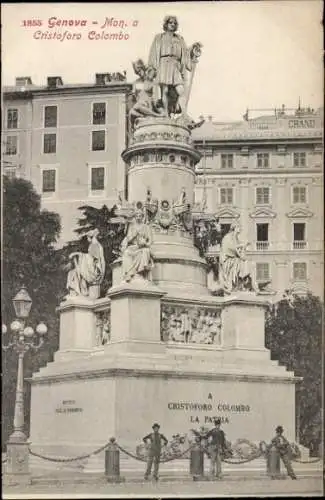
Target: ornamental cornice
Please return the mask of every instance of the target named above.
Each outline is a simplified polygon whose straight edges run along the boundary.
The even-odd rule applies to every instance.
[[[95,303],[93,308],[94,312],[99,312],[106,311],[110,310],[111,306],[111,299],[108,297],[102,297],[104,298],[97,299]]]
[[[162,162],[162,163],[151,162],[147,162],[147,163],[136,164],[128,166],[128,172],[135,172],[139,170],[150,169],[160,169],[166,167],[171,168],[174,170],[178,170],[182,172],[186,171],[188,175],[189,174],[191,174],[194,178],[195,176],[194,167],[183,165],[177,162],[175,163]]]
[[[98,95],[99,93],[108,94],[126,93],[132,91],[132,84],[124,82],[121,83],[102,86],[98,85],[80,86],[67,86],[50,89],[48,88],[41,88],[35,89],[31,88],[27,88],[26,93],[30,93],[33,97],[37,97],[52,96],[59,97],[67,95],[80,95],[91,94]],[[19,91],[10,91],[16,93],[23,94],[26,92]]]
[[[199,267],[203,267],[205,270],[208,269],[208,265],[205,260],[199,257],[185,257],[183,258],[178,256],[174,257],[169,254],[157,251],[155,251],[155,264],[164,263],[176,264],[193,266],[193,264]]]
[[[254,219],[257,218],[275,218],[277,214],[271,209],[267,207],[263,208],[256,209],[248,215],[250,216],[250,217]]]
[[[169,294],[162,299],[162,304],[176,305],[185,306],[195,306],[213,308],[222,308],[224,302],[224,298],[220,297],[212,296],[202,297],[198,299],[197,296],[193,297],[177,296],[174,297]]]
[[[259,178],[270,176],[279,176],[283,177],[285,176],[292,177],[297,175],[302,176],[317,174],[322,175],[320,164],[319,167],[293,168],[284,168],[279,166],[277,169],[273,168],[263,169],[245,169],[245,170],[233,168],[232,170],[211,169],[210,168],[208,172],[202,168],[196,167],[195,173],[197,177],[203,177],[207,175],[212,175],[218,178],[222,178],[232,176],[236,178],[255,177],[253,178],[261,177]]]
[[[307,209],[303,208],[297,208],[293,210],[292,210],[286,214],[288,218],[309,218],[314,216],[314,213],[311,211]]]
[[[223,208],[217,211],[216,210],[215,217],[220,218],[232,218],[238,219],[240,216],[240,212],[230,207],[226,207],[228,208]]]
[[[310,287],[308,284],[307,280],[303,281],[297,281],[291,280],[290,288],[292,291],[294,293],[298,295],[303,295],[308,293],[309,291],[310,293]]]
[[[262,251],[260,250],[247,250],[247,256],[260,256],[265,254],[269,257],[277,256],[282,257],[290,255],[292,258],[292,255],[307,258],[312,256],[322,258],[323,256],[323,250],[304,249],[294,250],[290,247],[283,250],[275,250],[271,248]],[[209,250],[209,254],[211,257],[219,255],[219,250],[210,250],[211,246]]]
[[[202,156],[198,151],[188,144],[182,143],[178,143],[171,141],[160,142],[146,142],[133,144],[123,151],[121,156],[125,162],[129,162],[130,158],[135,154],[139,154],[147,152],[152,152],[156,150],[163,150],[168,151],[169,155],[171,152],[180,153],[187,153],[193,158],[195,163],[199,162]]]
[[[97,302],[97,300],[95,299],[91,299],[87,297],[79,296],[74,297],[70,296],[66,300],[61,302],[59,306],[55,309],[60,312],[72,309],[80,309],[93,310]]]
[[[204,140],[214,141],[227,140],[242,140],[246,139],[250,140],[259,139],[279,139],[283,140],[288,139],[322,138],[323,134],[323,130],[321,128],[317,129],[301,130],[293,129],[289,130],[285,129],[269,130],[251,130],[233,131],[235,130],[219,131],[216,134],[205,137],[193,137],[194,142],[200,142]]]
[[[149,284],[146,282],[142,283],[140,282],[130,284],[126,283],[116,286],[110,288],[107,292],[107,296],[110,297],[127,296],[132,298],[136,297],[141,297],[145,296],[147,298],[160,298],[164,296],[167,292],[163,291],[157,286]]]
[[[173,365],[172,369],[161,368],[158,366],[155,368],[124,368],[110,367],[103,369],[79,371],[63,374],[37,374],[27,380],[34,385],[39,384],[58,383],[69,380],[85,380],[112,377],[148,377],[178,379],[182,379],[223,380],[221,381],[233,380],[245,382],[268,382],[278,384],[279,382],[293,384],[301,380],[301,377],[296,377],[288,372],[284,375],[279,375],[267,374],[263,375],[252,373],[244,373],[224,372],[220,371],[216,373],[210,371],[206,372],[187,368],[175,366]]]

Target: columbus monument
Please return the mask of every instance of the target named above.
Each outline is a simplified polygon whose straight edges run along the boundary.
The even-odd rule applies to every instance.
[[[220,417],[228,439],[245,438],[255,442],[271,439],[276,424],[283,425],[290,440],[295,439],[295,376],[270,358],[270,351],[265,348],[265,314],[268,302],[255,283],[253,268],[245,257],[246,243],[240,241],[240,227],[235,223],[222,243],[216,278],[208,281],[209,268],[204,255],[196,248],[195,239],[200,222],[208,217],[203,206],[194,202],[195,166],[202,157],[192,144],[191,130],[199,125],[187,113],[193,79],[199,76],[200,57],[204,57],[204,48],[198,41],[189,46],[178,32],[178,23],[175,17],[169,16],[164,19],[162,32],[155,36],[146,59],[140,59],[133,64],[137,77],[133,87],[134,103],[129,113],[130,143],[121,154],[128,168],[128,200],[120,200],[118,218],[126,226],[120,256],[113,264],[113,284],[104,298],[98,294],[105,262],[98,266],[96,255],[102,255],[97,243],[86,257],[78,256],[78,262],[86,261],[92,270],[83,274],[84,286],[74,284],[73,290],[59,306],[60,322],[60,345],[53,361],[32,377],[31,440],[33,450],[51,456],[75,456],[91,451],[105,444],[112,435],[126,448],[133,451],[153,422],[158,420],[166,437],[202,426],[211,426],[213,417]],[[104,468],[104,458],[97,454],[98,460]],[[81,274],[73,273],[74,280]]]

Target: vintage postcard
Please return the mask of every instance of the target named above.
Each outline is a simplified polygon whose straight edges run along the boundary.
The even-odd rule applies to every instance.
[[[2,462],[4,498],[139,498],[257,496],[322,496],[323,442],[322,352],[323,284],[323,126],[322,3],[317,0],[126,3],[3,3],[2,8],[2,349],[3,371],[2,414]]]

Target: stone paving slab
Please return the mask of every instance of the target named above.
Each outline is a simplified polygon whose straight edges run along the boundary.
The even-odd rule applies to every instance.
[[[50,482],[57,482],[72,483],[76,482],[81,483],[105,483],[107,482],[104,474],[90,473],[86,475],[83,473],[76,473],[72,475],[70,471],[64,474],[60,473],[43,476],[32,476],[32,482],[35,484],[47,484]],[[254,473],[246,474],[244,472],[240,474],[229,473],[229,474],[223,473],[223,479],[227,481],[258,480],[267,480],[268,478],[267,473],[258,474]],[[184,482],[193,480],[192,476],[188,474],[187,475],[173,474],[166,474],[160,473],[159,477],[160,481],[175,482],[179,481]],[[130,474],[121,473],[121,477],[123,477],[126,482],[144,482],[143,476],[143,472],[136,474],[134,472]],[[310,478],[314,477],[317,478],[321,476],[321,471],[306,471],[302,474],[298,474],[298,478]],[[205,479],[209,481],[209,476],[205,474]]]
[[[288,480],[272,480],[265,478],[258,481],[252,479],[233,481],[224,480],[220,481],[195,482],[191,481],[163,482],[155,483],[151,482],[132,483],[128,482],[117,484],[102,483],[68,484],[58,482],[54,484],[35,484],[22,488],[18,486],[4,488],[3,499],[15,499],[23,498],[28,499],[49,498],[53,499],[60,498],[82,498],[158,498],[180,497],[185,498],[203,498],[208,496],[215,498],[232,496],[241,497],[267,497],[284,496],[322,497],[323,489],[322,477],[317,478],[300,478],[296,481]]]

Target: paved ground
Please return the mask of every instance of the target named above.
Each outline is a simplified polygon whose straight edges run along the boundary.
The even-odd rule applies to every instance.
[[[76,495],[80,498],[125,498],[130,495],[134,498],[142,498],[146,496],[158,499],[172,496],[193,497],[202,497],[209,496],[214,498],[232,496],[252,496],[269,497],[281,495],[288,496],[322,497],[323,481],[321,476],[311,477],[306,476],[294,481],[289,479],[283,480],[271,480],[267,478],[256,477],[255,479],[234,478],[226,477],[221,481],[206,481],[194,482],[189,479],[185,481],[168,480],[168,477],[157,483],[147,482],[127,482],[119,484],[110,484],[105,482],[102,477],[98,482],[90,481],[83,483],[69,481],[52,480],[47,483],[39,482],[23,488],[18,486],[4,487],[3,492],[3,499],[11,498],[15,500],[19,498],[32,499],[42,498],[45,494],[48,498],[71,498]]]

